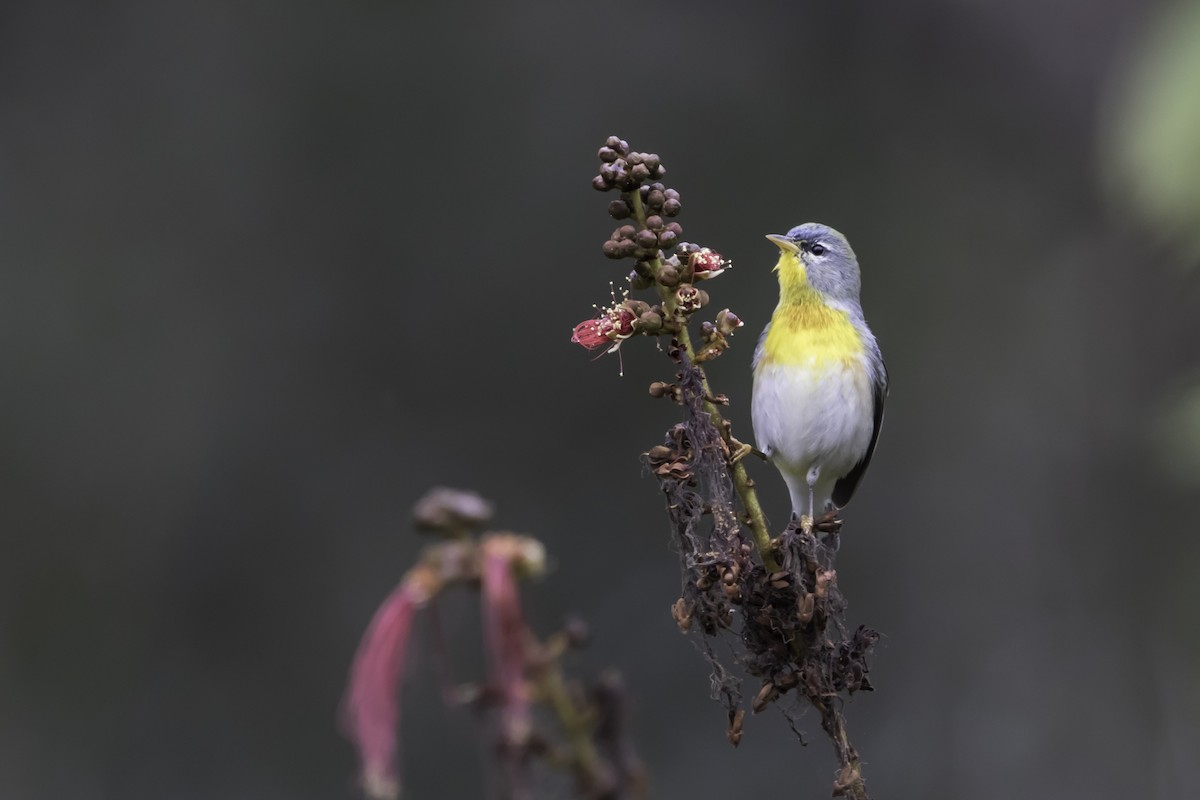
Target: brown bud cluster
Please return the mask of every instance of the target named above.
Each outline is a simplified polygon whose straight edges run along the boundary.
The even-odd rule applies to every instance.
[[[593,179],[593,185],[597,190],[606,191],[615,188],[623,192],[637,190],[645,181],[661,179],[667,173],[658,154],[631,151],[627,142],[616,136],[610,136],[596,154],[602,163],[599,172]]]

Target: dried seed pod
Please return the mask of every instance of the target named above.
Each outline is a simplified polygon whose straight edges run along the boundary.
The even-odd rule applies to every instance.
[[[830,588],[836,584],[836,571],[828,569],[818,571],[816,575],[815,588],[815,593],[818,598],[827,598]]]
[[[736,748],[740,743],[743,733],[743,727],[745,712],[740,708],[735,711],[730,711],[730,722],[727,731],[727,737],[731,744]]]
[[[649,394],[653,397],[660,398],[666,395],[669,390],[669,384],[661,381],[655,381],[650,384],[649,389]]]
[[[675,601],[671,608],[672,616],[680,630],[685,633],[689,631],[692,625],[694,609],[681,597]]]
[[[799,600],[796,614],[798,621],[802,624],[808,624],[813,618],[815,607],[815,597],[813,593],[807,593]]]
[[[783,672],[773,676],[772,680],[781,692],[785,692],[795,686],[799,683],[799,676],[794,672]]]
[[[780,694],[772,681],[765,681],[752,702],[751,708],[754,713],[759,713],[766,708],[767,705],[777,699]]]

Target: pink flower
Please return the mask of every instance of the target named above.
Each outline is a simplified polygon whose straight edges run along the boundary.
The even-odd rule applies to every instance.
[[[502,741],[508,746],[521,747],[526,744],[532,731],[532,716],[530,690],[525,674],[528,665],[529,635],[521,607],[515,572],[525,541],[517,537],[497,535],[486,538],[483,543],[482,587],[482,618],[490,665],[490,681],[499,695]]]
[[[591,350],[607,346],[606,352],[615,352],[619,347],[621,342],[630,337],[634,332],[634,322],[636,318],[633,312],[622,305],[616,305],[602,310],[599,317],[582,322],[575,326],[571,341]]]
[[[419,566],[409,572],[377,610],[361,642],[352,665],[349,683],[342,705],[343,727],[359,751],[364,792],[370,797],[380,800],[396,800],[400,795],[400,776],[396,758],[398,728],[400,716],[400,690],[414,615],[425,606],[438,587],[439,578],[429,567]]]
[[[703,248],[690,255],[689,259],[693,274],[693,279],[698,281],[713,278],[724,272],[729,265],[720,254],[707,248]]]

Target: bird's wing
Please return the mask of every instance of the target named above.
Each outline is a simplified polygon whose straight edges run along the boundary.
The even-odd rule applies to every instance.
[[[754,353],[752,363],[752,370],[756,370],[762,357],[765,343],[771,326],[769,321],[762,331],[758,340]]]
[[[831,499],[837,507],[842,508],[848,503],[866,471],[876,446],[883,419],[885,402],[888,392],[888,377],[886,367],[880,357],[879,364],[879,372],[874,382],[873,405],[873,430],[869,445],[862,459],[843,477],[835,483]]]

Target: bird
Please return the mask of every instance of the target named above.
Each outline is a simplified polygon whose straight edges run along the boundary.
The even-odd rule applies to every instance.
[[[879,345],[864,317],[860,301],[861,273],[857,258],[845,236],[827,225],[811,222],[794,227],[785,234],[771,234],[766,237],[780,249],[775,269],[779,284],[779,303],[758,341],[753,360],[752,425],[758,450],[779,470],[788,488],[795,521],[811,532],[815,520],[848,504],[870,463],[880,433],[889,380]]]

